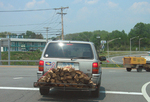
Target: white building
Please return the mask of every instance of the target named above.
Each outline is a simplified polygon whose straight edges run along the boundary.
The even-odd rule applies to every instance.
[[[46,40],[44,39],[31,39],[17,38],[2,38],[0,39],[1,43],[0,46],[1,44],[1,52],[3,48],[3,51],[8,51],[8,50],[9,40],[10,42],[10,51],[30,51],[37,50],[38,49],[42,51],[44,48],[46,44]]]

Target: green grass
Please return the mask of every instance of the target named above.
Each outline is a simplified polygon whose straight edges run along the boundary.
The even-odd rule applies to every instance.
[[[10,52],[10,60],[39,60],[41,56],[42,52],[41,53],[38,49],[37,51],[29,51],[25,52],[19,51]],[[14,65],[37,65],[37,63],[35,62],[27,62],[29,63],[25,62],[12,62],[9,64]],[[1,55],[1,60],[8,60],[8,52],[2,52]],[[2,62],[3,65],[8,65],[8,62]]]

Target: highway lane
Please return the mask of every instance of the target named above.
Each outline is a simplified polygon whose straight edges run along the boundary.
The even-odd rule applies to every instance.
[[[0,102],[65,102],[69,101],[68,102],[72,101],[72,102],[76,101],[91,102],[138,102],[148,102],[145,97],[146,95],[149,100],[150,92],[150,84],[145,84],[149,82],[150,82],[150,73],[145,71],[143,71],[140,73],[136,72],[136,70],[131,72],[125,72],[127,71],[123,68],[103,68],[102,71],[103,71],[102,78],[102,84],[100,88],[100,94],[99,98],[94,98],[90,97],[90,93],[88,92],[60,92],[53,89],[50,91],[49,95],[45,96],[41,96],[38,90],[38,88],[34,88],[33,86],[33,82],[37,80],[36,77],[37,66],[33,67],[34,66],[20,66],[16,67],[12,66],[0,66],[0,92]]]

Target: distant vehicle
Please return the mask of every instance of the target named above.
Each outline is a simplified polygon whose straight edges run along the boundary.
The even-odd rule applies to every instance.
[[[132,69],[136,69],[138,73],[139,72],[141,72],[143,68],[144,69],[148,72],[150,71],[150,56],[142,56],[140,57],[124,57],[123,60],[123,64],[125,68],[126,66],[126,69],[129,73]]]
[[[150,57],[150,51],[146,52],[149,54]]]
[[[95,48],[94,43],[90,42],[78,41],[51,41],[47,43],[44,49],[41,57],[39,63],[39,69],[37,72],[37,73],[38,80],[48,71],[52,68],[57,68],[58,66],[63,67],[68,65],[68,66],[70,65],[77,70],[81,71],[90,77],[92,81],[96,84],[94,88],[69,88],[69,90],[80,91],[91,91],[91,95],[95,97],[99,97],[99,91],[101,83],[101,77],[102,73],[101,66],[101,61],[105,61],[106,59],[106,57],[105,56],[99,57]],[[46,95],[49,93],[49,89],[52,88],[56,88],[58,87],[53,87],[49,81],[48,85],[45,83],[46,86],[38,86],[38,82],[35,82],[34,85],[35,87],[39,87],[41,95]],[[65,85],[63,82],[64,87],[59,87],[60,90],[67,90],[68,87],[66,87],[68,84]],[[77,85],[79,85],[78,83]]]

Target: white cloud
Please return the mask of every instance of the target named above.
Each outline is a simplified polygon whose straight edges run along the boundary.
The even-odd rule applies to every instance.
[[[14,7],[10,4],[7,4],[7,5],[2,2],[0,2],[0,8],[6,9],[9,10],[7,9],[12,9]]]
[[[41,4],[45,3],[45,0],[43,0],[39,1],[36,3]]]
[[[88,17],[89,11],[87,7],[84,7],[80,9],[77,14],[77,18],[81,20],[82,19],[83,20],[84,18],[84,20]]]
[[[118,7],[118,4],[114,3],[110,1],[109,0],[107,5],[112,8]]]
[[[87,4],[94,4],[98,2],[100,0],[74,0],[73,4],[74,3],[79,3],[83,2]]]
[[[94,4],[98,2],[100,0],[85,0],[85,3],[90,4]]]
[[[45,1],[45,0],[38,1],[34,0],[31,0],[33,1],[27,3],[25,6],[25,8],[32,8],[36,6],[36,5],[40,5],[46,2]]]
[[[26,8],[30,8],[34,7],[35,3],[36,5],[36,0],[32,0],[34,1],[29,2],[26,4]]]
[[[0,7],[3,7],[4,6],[3,2],[0,2]]]
[[[150,13],[150,3],[146,2],[136,2],[128,9],[131,10],[135,13]]]

